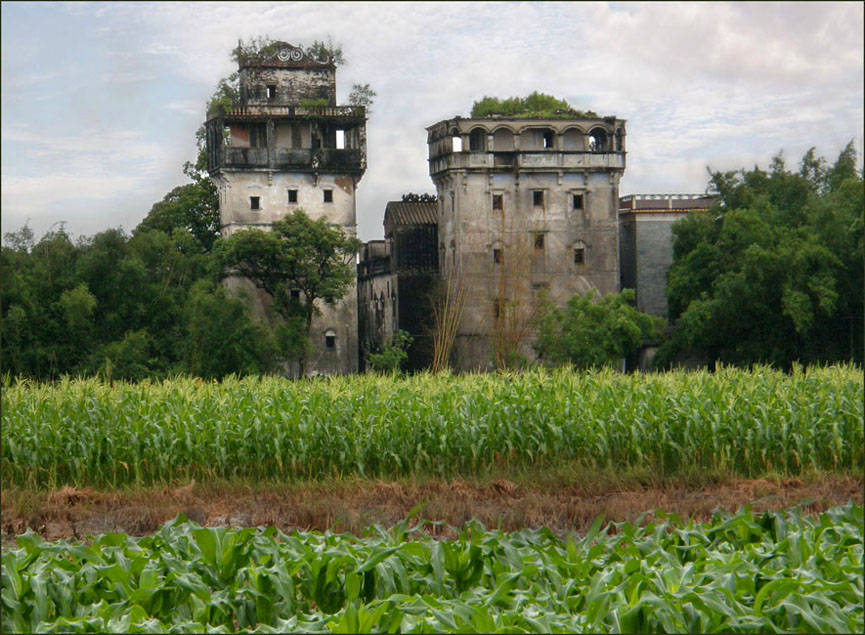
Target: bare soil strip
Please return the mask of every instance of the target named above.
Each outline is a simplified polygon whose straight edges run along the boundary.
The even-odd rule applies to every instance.
[[[863,503],[863,479],[834,475],[821,475],[804,481],[799,479],[732,480],[712,485],[695,485],[680,481],[648,484],[610,485],[607,489],[582,485],[537,485],[500,479],[478,484],[461,480],[413,482],[351,481],[283,486],[204,486],[194,483],[181,487],[119,492],[104,492],[66,487],[44,494],[20,489],[2,491],[2,538],[4,546],[29,527],[48,540],[74,537],[81,538],[107,532],[121,532],[137,536],[148,534],[181,512],[202,525],[260,526],[273,524],[286,533],[296,529],[362,533],[373,524],[389,527],[403,519],[418,505],[423,505],[418,517],[458,527],[474,517],[489,527],[508,531],[545,526],[558,533],[583,533],[601,513],[607,521],[635,521],[642,513],[657,509],[700,521],[708,519],[716,508],[734,511],[749,503],[755,513],[806,504],[806,512],[818,512],[837,504]],[[450,537],[453,530],[430,528],[431,532]]]

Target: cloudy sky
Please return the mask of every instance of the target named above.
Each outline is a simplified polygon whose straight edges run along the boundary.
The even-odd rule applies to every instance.
[[[219,79],[235,70],[229,56],[238,39],[265,34],[300,45],[330,36],[342,45],[347,61],[337,72],[338,101],[343,104],[353,83],[370,83],[378,95],[368,125],[368,169],[358,190],[358,235],[365,240],[381,237],[384,205],[407,191],[434,192],[427,170],[425,126],[456,115],[468,115],[474,101],[486,95],[523,96],[535,90],[562,97],[576,107],[627,119],[629,154],[620,193],[703,192],[707,185],[706,170],[764,166],[779,149],[793,166],[811,145],[832,161],[851,138],[861,148],[863,132],[863,3],[360,3],[2,3],[2,232],[15,231],[28,221],[37,237],[61,221],[72,235],[91,234],[116,226],[131,231],[163,194],[185,181],[181,165],[196,156],[194,133],[204,118],[204,105]]]

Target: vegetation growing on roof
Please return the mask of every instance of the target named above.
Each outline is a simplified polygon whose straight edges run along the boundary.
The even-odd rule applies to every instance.
[[[262,61],[276,56],[278,41],[266,35],[252,38],[247,42],[239,38],[237,47],[232,51],[232,59],[239,63],[250,61]],[[325,63],[331,63],[335,65],[342,65],[346,63],[341,45],[333,42],[332,38],[328,36],[327,41],[314,40],[312,44],[306,46],[297,44],[297,48],[302,49],[307,57]]]
[[[506,99],[486,96],[472,105],[471,118],[486,118],[497,116],[512,118],[598,118],[598,114],[590,110],[585,111],[577,110],[565,101],[549,95],[535,91],[526,97],[513,97]]]

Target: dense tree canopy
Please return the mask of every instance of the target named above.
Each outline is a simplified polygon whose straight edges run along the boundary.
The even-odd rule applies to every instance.
[[[599,117],[595,112],[577,110],[565,101],[546,94],[535,91],[526,97],[514,97],[503,99],[487,96],[474,103],[471,112],[471,118],[483,118],[495,116],[518,118],[592,118]]]
[[[855,150],[851,141],[831,167],[811,149],[802,159],[797,173],[787,169],[781,155],[775,157],[768,173],[757,167],[749,171],[711,172],[711,190],[720,201],[709,213],[691,215],[674,225],[674,262],[669,272],[667,292],[670,316],[676,328],[656,359],[663,364],[694,357],[710,363],[717,361],[742,365],[765,361],[786,368],[794,362],[811,363],[853,359],[862,363],[863,285],[863,181],[855,168]]]
[[[585,295],[573,295],[563,309],[552,308],[542,318],[535,346],[540,358],[545,362],[556,364],[570,364],[578,368],[613,366],[618,364],[645,342],[656,342],[660,337],[663,326],[663,320],[637,311],[633,306],[635,294],[632,289],[624,289],[621,294],[611,293],[598,300],[594,288]]]

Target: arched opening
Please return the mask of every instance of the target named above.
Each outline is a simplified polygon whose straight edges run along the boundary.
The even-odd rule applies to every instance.
[[[590,151],[595,152],[603,152],[607,151],[607,145],[608,137],[606,131],[602,128],[595,128],[590,132],[589,147]]]
[[[452,152],[462,152],[463,150],[462,138],[458,129],[454,128],[451,132],[451,148]]]
[[[331,351],[335,350],[336,346],[336,332],[332,329],[327,329],[324,333],[325,346],[325,350]]]
[[[493,136],[493,147],[494,151],[514,151],[514,135],[508,128],[501,128],[496,130]]]
[[[471,131],[469,138],[469,150],[472,152],[486,152],[487,131],[482,128],[476,128]]]

